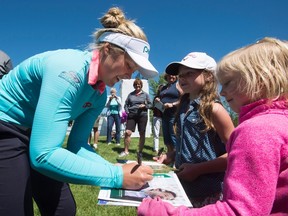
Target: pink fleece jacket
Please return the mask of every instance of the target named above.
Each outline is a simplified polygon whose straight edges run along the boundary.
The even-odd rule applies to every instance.
[[[243,107],[242,108],[239,117],[239,125],[232,134],[227,144],[228,160],[227,172],[224,181],[224,195],[223,200],[211,205],[196,209],[190,209],[183,206],[176,208],[158,198],[159,199],[145,199],[138,209],[138,215],[143,216],[164,215],[174,216],[179,215],[183,216],[198,215],[206,216],[227,215],[231,216],[236,215],[250,216],[259,215],[288,215],[288,111],[287,106],[284,101],[273,101],[271,105],[264,100],[261,100]]]

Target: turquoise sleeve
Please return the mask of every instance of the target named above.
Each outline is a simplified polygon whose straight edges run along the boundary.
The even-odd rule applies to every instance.
[[[32,167],[43,174],[47,175],[57,180],[77,184],[84,184],[95,185],[105,187],[113,187],[118,188],[122,187],[123,177],[122,167],[111,164],[93,151],[87,143],[88,137],[96,117],[100,114],[105,105],[106,99],[106,94],[91,94],[89,93],[95,90],[85,82],[88,81],[83,77],[79,76],[77,82],[71,84],[73,81],[61,78],[61,76],[55,76],[55,70],[60,74],[64,67],[68,72],[70,66],[72,72],[75,68],[79,71],[87,69],[78,66],[79,61],[77,57],[73,58],[61,59],[61,56],[55,56],[55,58],[51,57],[46,61],[43,69],[43,74],[40,92],[35,112],[30,143],[30,158]],[[69,119],[76,119],[68,140],[67,148],[62,147],[66,134]],[[88,100],[93,101],[93,107],[83,111],[82,105]]]

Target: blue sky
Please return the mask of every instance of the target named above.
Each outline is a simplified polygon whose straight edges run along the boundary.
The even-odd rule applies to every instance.
[[[97,28],[101,28],[99,19],[111,6],[120,6],[125,12],[127,18],[136,19],[138,25],[144,29],[151,46],[150,60],[161,74],[170,62],[180,60],[191,51],[204,51],[218,61],[226,54],[231,51],[256,41],[266,36],[276,37],[280,39],[288,40],[288,0],[175,0],[147,0],[143,1],[131,0],[120,0],[116,1],[108,0],[45,0],[0,0],[1,9],[0,16],[0,49],[6,52],[12,59],[14,66],[26,58],[43,51],[66,48],[84,49],[93,40],[91,34]]]

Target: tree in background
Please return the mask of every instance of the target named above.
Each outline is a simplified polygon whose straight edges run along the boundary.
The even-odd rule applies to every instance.
[[[148,80],[150,93],[152,97],[153,96],[154,97],[156,95],[158,87],[160,84],[164,84],[165,85],[167,83],[165,79],[164,78],[164,73],[162,73],[159,77],[159,79],[158,80],[152,79],[150,79]]]
[[[224,100],[221,96],[221,101],[223,105],[229,114],[235,127],[238,126],[238,114],[233,111],[230,107],[226,100]]]

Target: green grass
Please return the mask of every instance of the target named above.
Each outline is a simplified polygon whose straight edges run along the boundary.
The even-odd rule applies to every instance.
[[[136,215],[136,207],[105,206],[101,206],[97,205],[97,199],[100,188],[96,186],[78,185],[70,184],[76,203],[77,207],[77,216],[94,216],[98,215],[105,216],[124,216],[128,215],[131,216]],[[97,152],[104,158],[110,162],[115,163],[119,153],[124,149],[123,139],[121,139],[121,146],[116,146],[115,144],[107,145],[105,139],[107,137],[101,136],[98,143],[98,148]],[[145,147],[143,151],[143,160],[152,160],[152,158],[155,154],[153,151],[153,140],[152,135],[150,138],[146,138]],[[138,144],[139,138],[132,138],[129,150],[130,154],[124,159],[137,160],[136,153],[138,150]],[[40,216],[39,210],[35,204],[34,206],[34,211],[36,216]],[[161,136],[160,141],[160,147],[163,147],[163,141]]]

